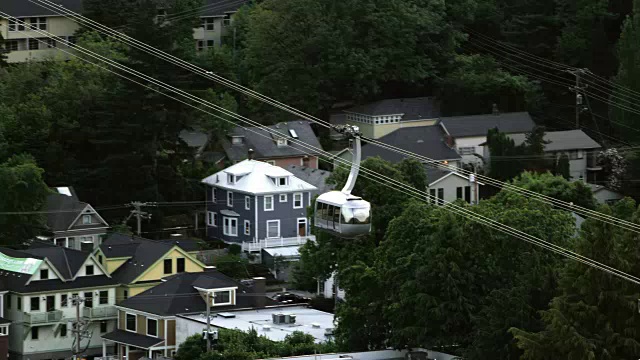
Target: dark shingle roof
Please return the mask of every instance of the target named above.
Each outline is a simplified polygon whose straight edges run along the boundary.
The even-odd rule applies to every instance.
[[[2,0],[0,3],[0,10],[16,17],[50,15],[58,15],[53,11],[49,10],[33,2],[22,0]],[[63,6],[65,8],[74,12],[82,12],[82,0],[53,0],[53,2]]]
[[[216,312],[232,309],[253,307],[254,301],[254,296],[244,296],[243,291],[250,294],[251,290],[216,270],[210,270],[205,272],[193,273],[183,273],[171,276],[164,282],[140,294],[123,301],[120,306],[163,316],[169,316],[183,313],[200,312],[206,310],[206,304],[199,292],[193,286],[211,289],[238,286],[236,305],[231,306],[215,307]],[[265,298],[268,304],[274,302]],[[179,294],[181,296],[173,296]]]
[[[446,117],[441,118],[440,122],[451,136],[456,137],[485,136],[489,130],[497,127],[501,132],[508,133],[524,133],[529,132],[534,128],[535,124],[530,116],[528,112],[514,112],[512,113],[502,113],[498,115],[488,114],[464,116]]]
[[[316,187],[318,189],[311,193],[317,194],[321,194],[329,191],[334,189],[335,185],[331,184],[330,185],[326,184],[326,180],[332,173],[328,171],[296,165],[289,165],[286,170],[290,172],[296,177]]]
[[[233,145],[226,137],[220,140],[227,156],[232,161],[240,161],[247,158],[249,148],[255,150],[255,159],[303,156],[309,153],[314,154],[319,154],[322,148],[311,126],[309,121],[298,120],[269,126],[270,131],[274,131],[281,134],[289,140],[289,146],[278,146],[276,140],[270,132],[260,129],[254,127],[248,128],[237,127],[233,129],[230,135],[235,136],[244,136],[243,144],[239,145]],[[319,149],[319,151],[314,151],[301,146],[291,141],[293,138],[290,130],[294,131],[298,137],[297,140]]]
[[[80,213],[88,204],[80,201],[77,198],[57,193],[48,195],[45,207],[45,211],[49,212],[47,215],[47,226],[53,231],[63,231],[69,228]]]
[[[427,178],[427,183],[430,184],[434,182],[451,173],[451,171],[445,170],[438,168],[434,168],[430,166],[425,166],[425,171]]]
[[[401,128],[393,132],[378,139],[378,141],[424,156],[437,160],[456,160],[461,158],[457,152],[446,144],[444,131],[438,126],[424,126],[420,127],[415,127]],[[371,157],[379,156],[383,159],[393,163],[399,162],[408,156],[389,150],[385,149],[373,144],[367,144],[362,147],[362,158],[365,159]]]
[[[11,323],[11,320],[9,320],[5,318],[0,317],[0,324],[6,324]]]
[[[602,146],[581,130],[569,130],[567,131],[558,131],[546,132],[543,139],[548,142],[545,146],[545,151],[556,151],[582,149],[594,149],[599,148]],[[513,134],[508,136],[515,141],[515,145],[519,145],[525,142],[526,138],[526,134]]]
[[[161,338],[148,336],[132,332],[119,329],[117,329],[109,333],[102,335],[102,338],[113,341],[118,343],[130,345],[140,348],[147,349],[154,346],[164,342],[164,339]]]
[[[37,241],[27,250],[25,250],[26,253],[47,258],[61,274],[66,280],[73,278],[73,277],[84,263],[90,254],[90,253],[45,243]]]
[[[31,275],[5,271],[0,271],[0,290],[8,290],[21,293],[31,293],[63,289],[77,289],[111,285],[115,285],[117,281],[105,275],[87,276],[78,277],[73,281],[68,281],[64,282],[59,279],[33,281],[27,285]],[[20,251],[4,248],[0,248],[0,252],[12,257],[21,258],[29,258],[44,259],[43,252],[47,253],[46,258],[51,262],[54,267],[66,277],[64,267],[68,263],[69,269],[79,268],[78,263],[81,257],[73,255],[69,252],[65,252],[69,257],[64,260],[64,253],[52,251],[45,247],[39,247],[24,251]],[[74,250],[66,249],[72,252],[77,252]],[[88,254],[84,253],[85,259]]]
[[[350,112],[374,116],[381,115],[404,114],[401,121],[407,121],[425,119],[432,119],[440,116],[440,104],[432,97],[419,97],[416,98],[386,99],[371,103],[358,106],[345,110],[346,112]]]
[[[175,246],[179,247],[185,251],[195,251],[199,249],[199,244],[198,240],[184,239],[153,240],[119,233],[113,233],[106,238],[100,246],[100,249],[107,258],[126,257],[131,257],[111,274],[114,278],[123,283],[129,283],[140,275],[161,258]]]

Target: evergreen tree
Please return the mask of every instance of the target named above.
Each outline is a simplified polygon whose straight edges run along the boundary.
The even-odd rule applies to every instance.
[[[524,168],[520,159],[513,159],[513,157],[522,156],[523,154],[521,147],[515,145],[515,142],[504,133],[503,134],[497,128],[488,130],[487,139],[487,144],[490,153],[489,176],[503,181],[511,179],[521,173]]]
[[[0,34],[0,68],[6,67],[8,65],[7,62],[7,58],[6,53],[10,52],[9,51],[6,47],[4,37],[3,39],[2,34]]]
[[[568,155],[564,152],[559,158],[556,167],[556,172],[555,170],[556,175],[561,176],[567,180],[570,180],[570,164]]]
[[[617,52],[619,63],[618,72],[613,82],[622,87],[627,88],[640,93],[640,48],[637,46],[640,42],[640,0],[634,0],[633,14],[626,19],[622,27],[622,32],[617,47]],[[618,127],[619,133],[628,141],[635,144],[640,138],[639,133],[628,129],[636,129],[640,123],[640,116],[631,112],[619,108],[618,106],[626,107],[631,106],[629,102],[635,104],[634,98],[629,96],[628,92],[619,89],[615,89],[610,101],[616,105],[611,108],[611,120],[621,124]]]
[[[544,330],[533,332],[515,328],[511,330],[518,341],[518,346],[525,351],[522,359],[624,359],[637,358],[640,354],[640,337],[637,333],[640,318],[636,307],[637,295],[635,285],[601,271],[567,259],[559,281],[561,294],[553,299],[548,310],[543,312]],[[589,219],[583,225],[575,246],[575,251],[594,260],[625,271],[637,266],[638,252],[635,245],[630,247],[633,242],[626,241],[622,230],[612,225]],[[636,206],[630,199],[617,204],[613,210],[605,206],[601,207],[600,212],[630,221]],[[633,216],[633,220],[638,221],[637,216]]]

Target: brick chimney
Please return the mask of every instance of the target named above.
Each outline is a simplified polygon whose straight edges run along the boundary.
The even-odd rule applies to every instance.
[[[252,293],[254,301],[253,303],[254,307],[259,308],[264,308],[266,305],[266,277],[254,277],[253,282]]]

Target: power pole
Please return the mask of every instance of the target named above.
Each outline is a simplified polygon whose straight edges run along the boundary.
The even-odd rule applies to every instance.
[[[586,88],[586,86],[581,86],[581,75],[586,73],[588,69],[577,69],[573,70],[566,70],[570,73],[574,75],[576,79],[575,86],[568,88],[576,93],[575,100],[575,111],[576,109],[575,115],[576,129],[580,129],[580,115],[584,110],[583,101],[583,97],[582,93]]]
[[[210,293],[207,289],[206,298],[206,314],[207,328],[206,332],[207,332],[206,337],[207,345],[206,350],[207,348],[207,352],[211,350],[211,345],[210,324]]]
[[[78,355],[80,354],[80,350],[81,334],[83,326],[82,322],[80,318],[80,304],[85,300],[75,295],[72,299],[72,304],[74,304],[76,309],[76,319],[72,328],[72,332],[74,333],[75,339],[75,345],[73,351],[74,355],[73,359],[75,360],[78,359]]]
[[[153,206],[153,203],[135,201],[130,203],[130,206],[134,207],[134,210],[131,211],[129,218],[132,216],[136,216],[137,222],[137,235],[141,237],[141,222],[142,218],[151,220],[151,214],[140,209],[144,206]]]

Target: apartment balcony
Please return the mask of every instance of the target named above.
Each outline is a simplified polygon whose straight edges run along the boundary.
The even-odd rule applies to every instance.
[[[285,246],[289,246],[304,245],[308,241],[316,241],[315,235],[307,235],[309,236],[304,236],[284,238],[283,237],[277,238],[268,238],[261,240],[257,242],[252,242],[242,243],[242,250],[249,252],[258,252],[265,248],[281,247]]]
[[[100,307],[91,308],[87,307],[83,308],[83,318],[87,319],[90,321],[96,321],[112,319],[116,319],[118,315],[118,312],[115,306],[102,306]]]
[[[26,325],[30,326],[41,325],[48,325],[55,324],[61,321],[63,317],[63,312],[59,310],[52,311],[39,313],[23,313],[22,322]]]

